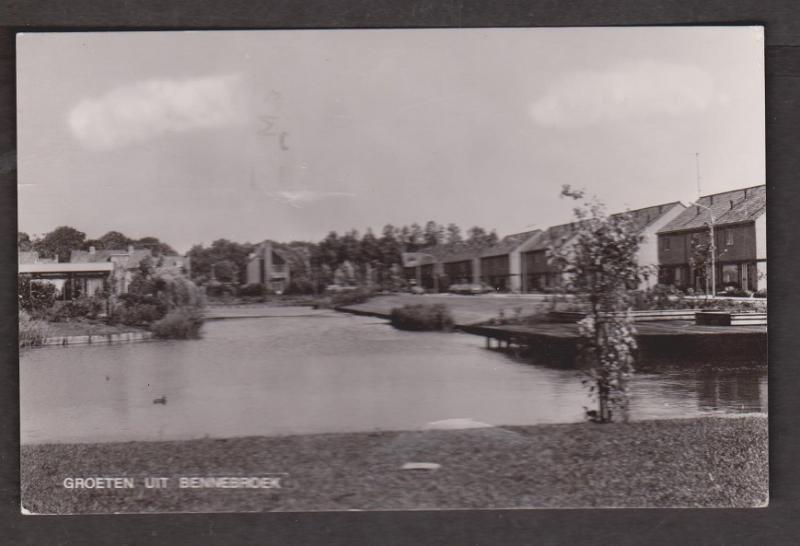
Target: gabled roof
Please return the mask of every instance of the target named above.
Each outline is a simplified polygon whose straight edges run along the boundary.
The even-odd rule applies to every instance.
[[[701,229],[705,229],[710,222],[712,212],[715,219],[715,226],[721,226],[746,222],[754,221],[766,211],[766,185],[761,185],[700,197],[697,203],[703,207],[691,206],[685,210],[658,232],[662,233]]]
[[[499,242],[484,250],[481,254],[482,257],[498,256],[507,254],[515,250],[521,245],[539,233],[541,233],[541,230],[537,229],[509,235],[500,240]]]
[[[536,251],[545,250],[552,246],[557,246],[564,243],[572,237],[580,224],[579,222],[571,222],[573,223],[563,224],[552,226],[541,232],[530,243],[525,245],[525,251]]]
[[[678,201],[637,209],[614,214],[611,216],[621,216],[625,214],[629,215],[635,230],[641,231],[657,220],[676,206],[682,206]]]
[[[302,244],[297,245],[280,243],[268,239],[256,244],[249,259],[252,260],[263,256],[267,248],[273,253],[282,259],[293,269],[304,267],[310,257],[308,251],[303,249]]]
[[[565,243],[571,239],[586,220],[583,220],[549,227],[524,247],[524,251],[539,251],[558,246]],[[635,231],[642,231],[676,206],[681,206],[679,202],[671,202],[613,214],[612,217],[630,216]]]
[[[450,263],[468,260],[480,257],[485,250],[489,247],[489,245],[476,243],[464,242],[451,243],[420,249],[419,253],[426,253],[432,255],[438,262],[445,263]]]
[[[111,261],[112,257],[119,257],[121,262],[126,269],[134,269],[138,267],[143,259],[153,256],[149,249],[135,249],[130,252],[127,250],[105,249],[107,250],[97,250],[93,252],[80,250],[72,250],[70,254],[70,263],[94,263],[107,262]]]

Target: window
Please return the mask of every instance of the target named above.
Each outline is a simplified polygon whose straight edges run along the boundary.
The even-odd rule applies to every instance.
[[[671,250],[671,240],[668,236],[663,239],[663,248],[666,252]]]
[[[722,266],[722,281],[724,285],[739,285],[739,266],[736,264],[726,264]]]
[[[732,246],[734,243],[734,230],[730,229],[726,230],[725,231],[725,245],[728,246]]]

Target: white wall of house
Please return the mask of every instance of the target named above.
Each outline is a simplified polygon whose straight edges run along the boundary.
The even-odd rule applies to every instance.
[[[667,211],[645,228],[642,233],[643,240],[640,244],[637,257],[637,261],[640,267],[647,267],[651,270],[647,279],[642,279],[639,286],[640,291],[653,287],[658,281],[657,267],[658,265],[658,240],[657,233],[665,226],[681,213],[685,208],[682,204],[676,203]]]
[[[521,290],[522,272],[521,261],[521,253],[519,247],[509,253],[509,289],[513,292],[520,292]]]
[[[758,275],[757,286],[758,290],[767,290],[767,236],[766,232],[767,228],[767,215],[766,211],[755,221],[755,231],[756,251],[757,269]]]

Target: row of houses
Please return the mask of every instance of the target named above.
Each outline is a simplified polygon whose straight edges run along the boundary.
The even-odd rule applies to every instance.
[[[690,205],[672,202],[619,213],[631,215],[634,228],[642,238],[637,259],[639,265],[658,273],[643,279],[641,289],[659,282],[682,289],[706,290],[707,277],[703,270],[692,266],[693,246],[700,241],[708,240],[713,226],[715,253],[714,275],[718,289],[730,288],[753,291],[766,290],[766,187],[762,185],[705,196]],[[570,244],[577,231],[578,224],[574,222],[505,236],[495,245],[486,247],[464,244],[439,245],[403,254],[405,276],[408,282],[432,291],[446,291],[450,285],[457,283],[484,283],[498,291],[527,292],[543,291],[555,287],[560,281],[559,273],[548,262],[548,249]]]
[[[188,275],[190,271],[190,259],[185,256],[163,255],[155,257],[149,249],[136,249],[131,245],[125,249],[110,249],[98,250],[91,246],[88,250],[71,250],[69,262],[60,263],[53,259],[43,259],[34,251],[22,251],[18,253],[19,273],[21,277],[50,282],[57,287],[60,299],[71,300],[85,295],[92,296],[99,291],[115,294],[125,294],[136,273],[144,260],[149,259],[161,271],[169,271]]]

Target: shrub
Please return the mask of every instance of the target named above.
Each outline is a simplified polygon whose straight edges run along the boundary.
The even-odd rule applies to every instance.
[[[718,295],[733,297],[752,297],[754,292],[747,290],[730,286],[725,288],[725,291]]]
[[[234,296],[236,293],[236,285],[229,283],[221,283],[217,281],[209,281],[205,288],[207,296],[214,297]]]
[[[304,295],[308,294],[312,294],[315,292],[315,288],[314,284],[310,281],[306,279],[297,279],[290,282],[284,294]]]
[[[373,290],[365,288],[356,288],[358,289],[335,293],[330,296],[330,302],[333,307],[338,307],[358,304],[367,302],[371,297],[375,296],[375,292]]]
[[[403,330],[420,331],[449,331],[453,329],[454,323],[450,310],[443,304],[418,304],[414,305],[406,305],[400,308],[392,308],[390,316],[390,321],[393,327]]]
[[[238,296],[247,297],[261,297],[265,296],[268,292],[266,286],[256,283],[250,283],[242,286],[238,288]]]
[[[767,298],[767,289],[765,288],[761,289],[756,292],[755,291],[754,297],[759,298]]]
[[[695,302],[686,300],[684,293],[672,285],[656,284],[656,285],[643,291],[635,291],[631,292],[632,300],[632,306],[634,310],[675,309],[695,308]]]
[[[200,309],[195,307],[181,307],[170,311],[166,316],[152,324],[151,329],[156,337],[167,339],[191,339],[200,337],[200,330],[204,321],[202,313]]]
[[[48,309],[55,303],[57,296],[57,292],[56,287],[52,283],[32,280],[24,277],[18,277],[18,295],[20,308],[30,312],[42,312]]]
[[[19,333],[19,348],[41,346],[49,333],[45,322],[38,319],[33,319],[25,310],[20,310],[18,315]]]
[[[78,318],[88,318],[93,319],[104,313],[106,309],[106,305],[105,300],[101,297],[83,297],[69,301],[57,302],[46,312],[46,318],[51,321],[56,322]]]
[[[157,305],[146,303],[134,303],[134,304],[119,306],[115,309],[112,315],[112,321],[118,323],[131,326],[146,326],[164,317],[166,312]]]

